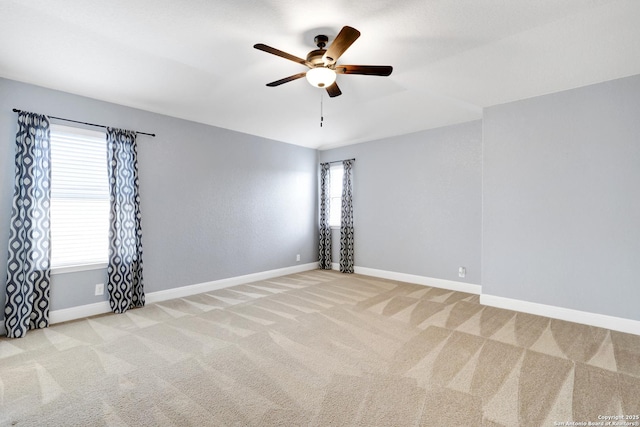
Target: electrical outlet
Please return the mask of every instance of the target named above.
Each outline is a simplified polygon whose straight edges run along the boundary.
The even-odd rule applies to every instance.
[[[102,283],[95,285],[95,294],[96,296],[103,295],[104,293],[104,284]]]
[[[464,267],[459,267],[458,274],[458,275],[460,278],[464,278],[466,275],[466,268]]]
[[[301,258],[300,254],[297,254],[296,256],[296,260],[298,263],[301,259]]]

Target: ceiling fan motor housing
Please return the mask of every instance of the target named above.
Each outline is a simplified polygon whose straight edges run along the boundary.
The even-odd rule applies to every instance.
[[[308,54],[306,58],[307,61],[312,64],[316,67],[325,65],[323,60],[323,56],[327,50],[323,49],[318,49],[310,52]]]

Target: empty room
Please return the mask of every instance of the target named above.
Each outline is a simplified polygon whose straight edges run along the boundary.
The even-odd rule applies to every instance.
[[[639,0],[549,0],[201,1],[1,0],[0,5],[0,253],[0,426],[640,426],[640,28]]]

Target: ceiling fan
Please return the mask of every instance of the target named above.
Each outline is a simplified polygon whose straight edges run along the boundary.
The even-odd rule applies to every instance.
[[[329,38],[325,35],[317,35],[314,40],[318,48],[309,52],[305,60],[261,43],[253,45],[255,48],[306,66],[309,70],[267,84],[266,86],[273,87],[304,77],[315,87],[326,89],[330,97],[340,96],[342,93],[336,82],[337,74],[353,74],[383,76],[389,76],[394,68],[390,66],[355,65],[341,65],[335,64],[341,55],[351,46],[360,35],[360,31],[348,26],[344,26],[329,47],[325,49]]]

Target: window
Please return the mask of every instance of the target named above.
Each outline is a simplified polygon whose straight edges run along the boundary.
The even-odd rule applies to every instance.
[[[106,135],[102,132],[51,124],[51,246],[52,254],[51,265],[53,269],[73,266],[106,264],[108,260],[109,200],[109,191],[107,171],[107,158]]]
[[[343,178],[343,164],[337,164],[330,167],[330,181],[331,185],[330,192],[330,212],[329,225],[332,227],[340,227],[341,223],[342,194]]]

